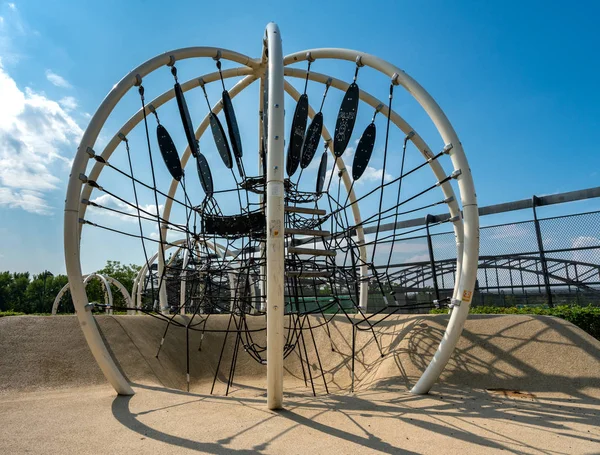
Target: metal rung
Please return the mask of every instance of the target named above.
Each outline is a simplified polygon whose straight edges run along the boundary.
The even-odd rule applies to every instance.
[[[315,256],[336,256],[337,252],[334,250],[328,250],[316,249],[306,248],[288,247],[288,254],[310,255]]]
[[[332,275],[332,271],[286,271],[285,274],[288,277],[311,278],[317,278],[321,277],[328,278]]]
[[[320,230],[304,229],[286,228],[285,231],[286,234],[302,235],[313,236],[329,236],[331,232]]]
[[[285,206],[284,208],[285,212],[295,213],[310,214],[319,215],[321,216],[326,215],[326,211],[322,209],[309,208],[294,206]]]

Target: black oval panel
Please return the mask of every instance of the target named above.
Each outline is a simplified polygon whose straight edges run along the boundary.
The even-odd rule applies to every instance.
[[[231,146],[234,156],[239,158],[243,156],[241,138],[235,113],[230,96],[227,90],[224,90],[222,94],[223,107],[231,143]]]
[[[342,101],[338,115],[334,135],[334,146],[333,150],[336,157],[342,156],[350,140],[352,134],[356,119],[359,100],[359,89],[357,83],[352,83],[348,88]]]
[[[192,155],[195,157],[198,155],[198,145],[197,141],[195,137],[193,126],[187,105],[183,92],[179,83],[175,83],[174,89],[179,110],[185,133]]]
[[[303,170],[308,167],[313,158],[318,146],[321,136],[323,124],[323,116],[321,112],[318,112],[314,117],[307,130],[303,143],[301,161],[300,165]]]
[[[302,153],[302,149],[306,128],[308,116],[308,96],[304,93],[299,99],[295,109],[294,115],[291,128],[291,135],[288,147],[286,166],[286,170],[289,177],[291,177],[296,171],[300,162]]]
[[[216,115],[212,111],[209,115],[211,129],[214,141],[218,151],[226,167],[230,169],[232,168],[232,159],[230,150],[229,146],[224,130],[220,121]]]
[[[211,197],[213,193],[213,181],[211,171],[205,156],[203,154],[199,153],[196,159],[197,163],[197,169],[201,184],[205,193],[207,197]]]
[[[176,149],[171,137],[168,132],[160,123],[157,127],[157,138],[160,150],[167,169],[175,180],[180,181],[183,176],[183,171],[179,157]]]
[[[317,176],[316,187],[316,193],[321,194],[323,189],[327,168],[327,162],[328,160],[327,151],[325,151],[322,156]]]
[[[367,167],[374,147],[376,136],[376,127],[374,123],[370,123],[364,131],[359,141],[354,157],[352,168],[352,175],[354,180],[360,179]]]

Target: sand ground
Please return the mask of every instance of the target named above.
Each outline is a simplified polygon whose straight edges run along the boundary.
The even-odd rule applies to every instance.
[[[286,362],[285,410],[270,412],[265,407],[264,368],[241,352],[232,390],[224,397],[233,339],[226,342],[226,353],[219,372],[215,394],[209,394],[223,335],[206,333],[201,351],[194,350],[191,392],[185,392],[183,330],[173,330],[157,360],[154,354],[165,325],[147,316],[97,317],[100,328],[137,393],[132,397],[118,397],[106,383],[90,355],[74,317],[30,317],[0,319],[0,453],[280,453],[492,453],[496,452],[535,453],[600,454],[600,342],[565,321],[549,317],[509,316],[479,316],[470,318],[457,350],[441,380],[428,396],[414,396],[407,392],[429,360],[446,323],[445,316],[399,316],[378,326],[376,332],[385,355],[382,359],[370,333],[361,332],[357,341],[356,392],[350,393],[349,324],[341,318],[332,325],[331,341],[323,329],[315,329],[315,340],[331,394],[326,395],[312,342],[307,344],[309,363],[304,375],[299,357],[291,355]],[[221,328],[225,321],[215,317],[208,327]],[[305,387],[303,376],[313,376],[316,398],[308,381]],[[195,347],[201,334],[195,332],[191,342]]]

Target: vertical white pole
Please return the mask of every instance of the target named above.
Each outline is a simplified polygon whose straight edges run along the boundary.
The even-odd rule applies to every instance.
[[[263,313],[266,309],[266,304],[265,300],[266,294],[266,264],[261,263],[260,268],[260,273],[259,288],[260,298],[258,304],[258,310]],[[263,158],[260,152],[262,148],[263,136],[263,124],[262,115],[260,115],[258,125],[258,172],[260,176],[263,176]],[[265,78],[263,76],[260,80],[259,97],[259,111],[263,113],[263,102],[264,98],[263,95]],[[265,257],[265,244],[261,242],[260,249],[260,258]],[[264,202],[264,194],[259,195],[260,206],[262,207]]]
[[[281,37],[277,24],[269,23],[266,29],[266,35],[268,54],[268,95],[269,93],[267,152],[267,236],[266,240],[267,252],[267,403],[269,410],[280,409],[283,403],[283,354],[284,332],[284,176],[284,71]]]

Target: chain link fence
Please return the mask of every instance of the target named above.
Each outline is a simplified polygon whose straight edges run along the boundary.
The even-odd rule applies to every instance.
[[[483,306],[561,305],[565,304],[600,305],[600,211],[548,218],[538,218],[534,204],[531,220],[483,227],[480,231],[480,254],[476,288],[472,306]],[[453,232],[430,234],[430,248],[427,235],[409,238],[397,242],[395,248],[398,259],[395,265],[396,296],[399,301],[412,302],[447,298],[451,296],[456,276],[456,248]]]

